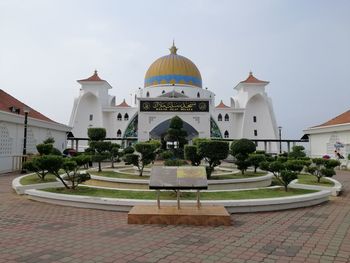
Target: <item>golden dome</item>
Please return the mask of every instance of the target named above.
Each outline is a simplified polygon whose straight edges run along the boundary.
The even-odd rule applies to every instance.
[[[202,82],[201,75],[197,67],[192,61],[185,57],[177,54],[177,49],[174,44],[170,49],[170,54],[162,57],[153,62],[149,68],[146,73],[144,86],[146,87],[164,84],[181,84],[194,86],[202,88]]]

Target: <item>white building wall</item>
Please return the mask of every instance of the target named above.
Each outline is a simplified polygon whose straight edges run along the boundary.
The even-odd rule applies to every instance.
[[[198,133],[198,137],[203,138],[210,138],[210,113],[199,113],[175,112],[177,113],[171,112],[140,112],[138,118],[138,136],[140,141],[146,141],[150,139],[149,133],[157,126],[163,122],[170,119],[176,115],[180,117],[184,121],[191,125],[195,129],[196,129]]]
[[[303,132],[309,134],[310,157],[321,157],[326,154],[327,154],[334,158],[334,152],[335,148],[334,145],[336,142],[340,142],[344,144],[344,148],[340,148],[340,153],[346,158],[350,152],[350,124],[346,125],[337,125],[325,127],[317,127],[308,129]]]
[[[265,92],[265,87],[268,83],[260,84],[250,84],[240,83],[235,88],[237,92],[236,96],[230,98],[230,108],[215,108],[215,94],[209,90],[187,85],[161,85],[143,88],[140,88],[133,97],[133,101],[134,107],[115,107],[115,97],[108,95],[108,89],[111,88],[107,82],[91,83],[80,82],[82,86],[79,98],[75,101],[70,124],[74,127],[72,131],[75,137],[87,137],[87,127],[104,127],[107,131],[107,137],[117,137],[117,132],[120,128],[123,137],[126,130],[135,115],[138,114],[138,136],[140,141],[145,141],[149,139],[149,132],[160,123],[169,119],[177,115],[199,132],[199,137],[210,138],[210,117],[212,116],[219,128],[223,137],[226,130],[229,132],[229,139],[238,139],[243,137],[251,139],[277,139],[278,134],[276,122],[272,106],[271,100]],[[163,100],[173,100],[173,98],[167,98],[161,95],[172,93],[183,94],[185,100],[209,99],[210,108],[208,113],[204,113],[160,112],[139,112],[139,99],[145,98],[156,99],[160,97]],[[269,150],[278,150],[276,145],[269,145]],[[94,121],[89,121],[89,114],[94,114]],[[220,112],[222,115],[222,121],[218,121],[217,117]],[[128,113],[130,119],[124,120],[125,113]],[[225,121],[225,114],[229,114],[229,121]],[[257,116],[257,123],[253,123],[253,116]],[[122,114],[122,119],[118,120],[118,113]],[[254,130],[257,130],[258,135],[254,137]],[[263,143],[261,143],[259,148],[264,147]]]
[[[13,167],[13,160],[20,160],[14,156],[21,156],[23,152],[24,130],[24,116],[10,113],[0,112],[0,173],[4,173],[12,171]],[[54,146],[62,152],[66,147],[66,134],[70,129],[70,127],[61,124],[42,121],[36,119],[28,118],[27,139],[27,154],[37,154],[36,145],[42,142],[49,137],[53,137],[55,141]]]
[[[78,98],[76,108],[74,112],[72,112],[71,123],[69,124],[73,127],[72,132],[75,138],[87,138],[87,129],[91,127],[103,127],[102,109],[101,104],[99,99],[96,95],[91,92],[86,92]],[[92,115],[92,120],[90,120],[90,115]]]

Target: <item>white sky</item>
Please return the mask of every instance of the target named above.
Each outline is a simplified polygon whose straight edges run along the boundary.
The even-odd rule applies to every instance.
[[[130,103],[130,93],[142,86],[146,70],[156,58],[166,55],[174,37],[180,54],[190,58],[198,67],[202,75],[203,85],[216,93],[216,104],[222,99],[229,105],[229,97],[235,94],[233,87],[240,81],[245,79],[251,69],[257,78],[270,81],[267,91],[273,102],[278,124],[283,127],[282,137],[293,139],[301,137],[304,128],[322,123],[349,109],[350,87],[350,1],[294,0],[219,1],[215,0],[148,1],[56,0],[29,1],[0,0],[0,88],[56,121],[68,124],[74,98],[78,95],[79,85],[75,80],[90,77],[96,68],[101,78],[106,79],[114,88],[109,92],[117,97],[117,104],[125,98]]]

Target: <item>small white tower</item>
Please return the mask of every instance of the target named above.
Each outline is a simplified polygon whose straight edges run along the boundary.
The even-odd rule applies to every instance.
[[[268,81],[263,81],[258,79],[253,76],[252,72],[250,72],[248,78],[245,80],[240,82],[235,88],[238,92],[236,96],[231,99],[231,103],[236,104],[235,107],[241,108],[245,108],[242,118],[242,133],[240,137],[251,139],[278,139],[278,130],[271,100],[267,95],[265,88],[269,83]]]
[[[90,127],[105,127],[109,124],[104,123],[103,108],[108,106],[115,105],[115,97],[108,94],[108,90],[112,88],[110,84],[106,81],[100,78],[95,70],[94,74],[90,77],[86,79],[79,80],[77,81],[81,86],[79,97],[75,99],[72,112],[70,119],[69,125],[74,128],[72,130],[73,135],[77,138],[87,138],[87,129]]]

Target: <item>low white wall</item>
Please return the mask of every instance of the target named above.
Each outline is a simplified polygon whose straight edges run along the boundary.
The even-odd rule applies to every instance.
[[[251,177],[236,179],[212,180],[208,180],[208,190],[221,190],[238,189],[257,188],[266,187],[270,186],[272,181],[273,176],[270,172],[269,174],[262,176],[255,177]],[[136,179],[114,178],[91,175],[91,179],[109,182],[131,184],[148,185],[150,180],[146,179]]]
[[[35,174],[33,172],[32,174],[28,174],[15,178],[12,182],[12,187],[16,192],[16,193],[21,195],[25,194],[25,191],[31,189],[41,189],[50,188],[61,187],[63,186],[62,182],[59,181],[55,182],[51,182],[38,184],[22,185],[20,182],[20,180],[24,177]]]
[[[310,206],[322,203],[328,201],[331,193],[332,192],[324,190],[319,192],[295,196],[279,198],[252,199],[250,200],[224,200],[212,201],[206,200],[201,202],[204,205],[221,205],[225,206],[229,213],[253,212],[266,211],[275,211]],[[43,202],[61,205],[86,208],[119,211],[129,211],[134,205],[156,205],[156,200],[122,199],[107,198],[83,196],[60,194],[53,193],[30,189],[24,192],[29,195],[29,199]],[[168,205],[175,206],[177,201],[173,200],[166,200],[161,201],[161,205]],[[197,202],[185,200],[181,201],[181,205],[189,205],[194,206]]]
[[[289,185],[290,188],[295,188],[313,190],[324,190],[331,191],[333,197],[334,196],[338,196],[340,193],[342,189],[342,184],[336,180],[332,178],[324,177],[325,180],[328,180],[334,183],[334,186],[332,187],[323,186],[315,185],[311,185],[298,183],[298,179],[293,180]]]

